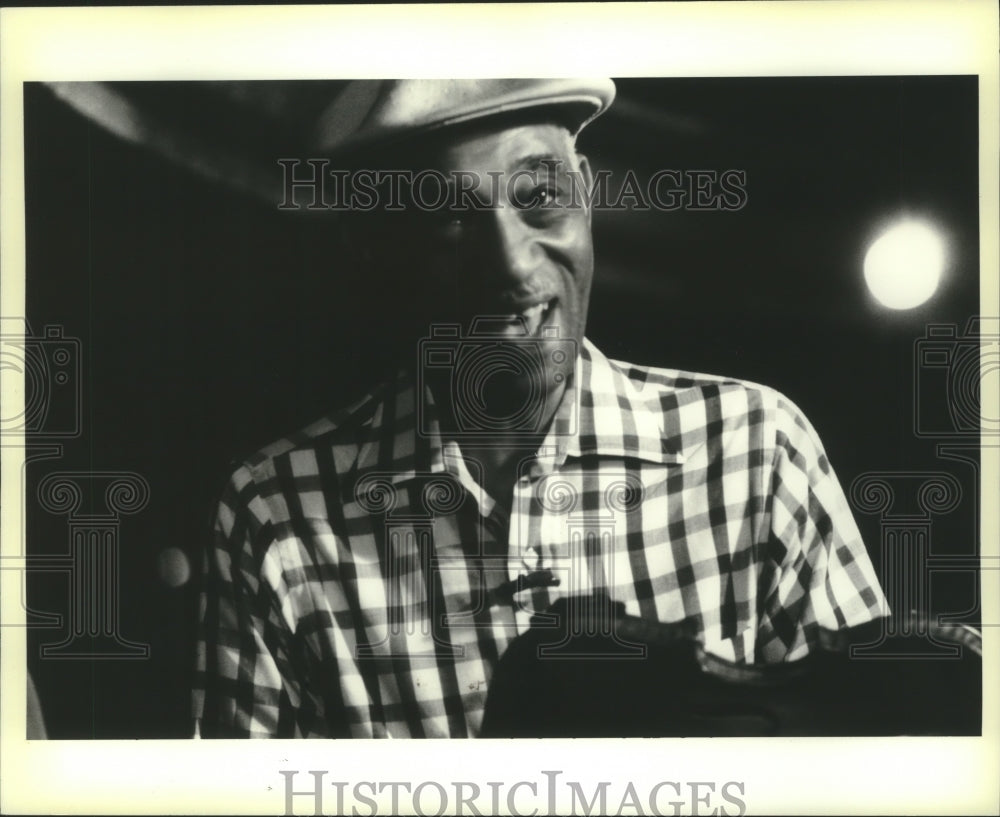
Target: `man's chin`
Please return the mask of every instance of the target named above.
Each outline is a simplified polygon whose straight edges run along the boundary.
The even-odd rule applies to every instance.
[[[452,407],[466,420],[459,425],[496,431],[498,437],[513,436],[531,436],[544,434],[551,420],[551,416],[561,397],[565,382],[564,378],[554,378],[551,373],[538,371],[532,377],[524,373],[498,372],[480,384],[481,388],[475,393],[458,394],[458,404]]]

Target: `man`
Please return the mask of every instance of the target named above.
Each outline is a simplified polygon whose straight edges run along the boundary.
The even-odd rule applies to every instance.
[[[854,627],[884,615],[885,602],[853,518],[816,434],[795,406],[772,389],[725,378],[610,362],[584,336],[594,264],[589,198],[590,166],[575,150],[575,135],[613,102],[611,81],[530,80],[420,81],[350,83],[321,121],[324,150],[346,167],[396,171],[398,201],[384,186],[346,218],[346,253],[415,313],[424,335],[409,351],[402,369],[370,395],[239,463],[219,506],[215,540],[206,560],[194,713],[203,736],[465,737],[479,734],[492,672],[512,640],[559,599],[611,598],[632,615],[659,622],[692,621],[704,650],[728,661],[751,664],[793,661],[816,649],[822,631]],[[358,191],[372,178],[351,174]]]

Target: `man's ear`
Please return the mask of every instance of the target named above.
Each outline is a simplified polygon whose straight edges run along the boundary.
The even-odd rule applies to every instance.
[[[591,203],[592,199],[593,175],[590,167],[588,158],[582,154],[578,154],[578,163],[579,169],[586,193],[586,198],[584,202],[587,212],[588,225],[592,223],[592,210]]]

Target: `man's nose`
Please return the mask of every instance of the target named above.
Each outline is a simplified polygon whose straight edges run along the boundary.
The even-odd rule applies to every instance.
[[[531,279],[536,272],[543,255],[534,230],[522,219],[522,213],[514,204],[506,203],[490,210],[490,231],[493,238],[489,249],[492,259],[488,266],[502,283],[509,285],[523,282]]]

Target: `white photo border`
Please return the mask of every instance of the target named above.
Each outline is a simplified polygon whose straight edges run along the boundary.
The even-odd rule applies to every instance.
[[[40,80],[118,80],[285,79],[418,76],[741,76],[974,74],[979,76],[981,297],[985,315],[998,304],[998,22],[995,2],[829,2],[453,5],[433,6],[259,6],[3,9],[0,13],[0,221],[3,313],[25,314],[23,82]],[[308,770],[328,770],[327,780],[358,781],[545,781],[545,769],[589,785],[605,779],[646,791],[660,781],[743,781],[743,798],[750,813],[995,813],[1000,796],[999,624],[984,628],[984,729],[982,738],[796,739],[573,741],[435,741],[416,744],[406,741],[25,741],[25,629],[4,626],[0,659],[0,810],[5,813],[268,814],[285,810],[284,781],[278,770],[299,770],[296,789],[309,788]],[[7,446],[2,462],[2,555],[19,554],[23,510],[19,483],[23,453]],[[984,557],[998,554],[998,449],[983,449],[982,543]],[[1000,573],[984,572],[983,621],[1000,622]],[[1,391],[8,417],[23,397],[23,386],[4,370]],[[19,597],[1,597],[3,622],[24,620]],[[983,394],[985,416],[997,417],[997,395]],[[312,813],[310,798],[299,798],[297,811]],[[337,803],[329,789],[327,811]]]

